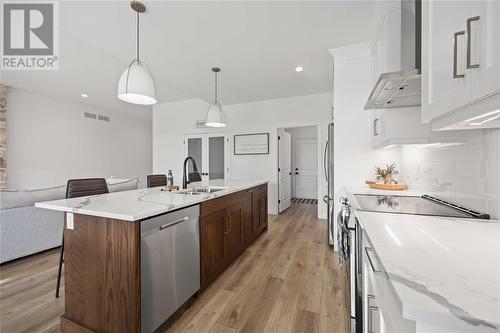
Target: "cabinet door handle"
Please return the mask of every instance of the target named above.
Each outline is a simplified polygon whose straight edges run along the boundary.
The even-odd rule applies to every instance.
[[[374,118],[372,128],[373,136],[377,136],[379,135],[380,119],[378,118]]]
[[[228,219],[227,217],[223,217],[224,229],[224,234],[227,235],[228,233]]]
[[[459,36],[464,35],[465,35],[465,31],[454,32],[454,41],[453,60],[453,77],[454,79],[459,78],[464,78],[465,76],[465,74],[458,74],[457,71],[458,63],[457,65],[458,52],[458,48],[457,41]]]
[[[367,296],[368,300],[368,333],[379,333],[375,330],[374,323],[374,319],[373,314],[378,314],[379,310],[377,306],[369,304],[372,303],[370,302],[375,300],[375,296],[370,294]]]
[[[472,38],[471,31],[471,22],[480,20],[480,16],[475,16],[467,19],[467,69],[472,69],[479,68],[480,64],[479,63],[475,64],[471,64],[471,42]]]
[[[373,249],[369,247],[365,247],[365,251],[370,265],[374,273],[382,273],[382,271],[375,269],[372,259],[370,255],[370,252],[373,252]]]

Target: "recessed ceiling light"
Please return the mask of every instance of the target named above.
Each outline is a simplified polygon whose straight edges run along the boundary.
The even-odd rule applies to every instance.
[[[303,71],[303,67],[299,66],[298,65],[295,69],[296,72],[302,72]]]
[[[81,97],[86,98],[89,96],[86,94],[81,94]]]

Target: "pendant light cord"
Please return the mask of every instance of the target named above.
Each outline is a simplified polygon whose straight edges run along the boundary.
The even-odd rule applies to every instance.
[[[139,41],[140,36],[139,31],[139,11],[135,12],[137,13],[137,30],[136,28],[137,32],[137,60],[139,60],[139,52],[140,46],[139,48],[140,44],[139,46],[140,39]]]
[[[214,99],[214,103],[215,105],[218,101],[218,74],[219,73],[215,72],[215,90]]]

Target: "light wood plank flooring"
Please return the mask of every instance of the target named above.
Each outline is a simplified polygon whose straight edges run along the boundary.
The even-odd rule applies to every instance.
[[[326,240],[326,222],[315,219],[317,205],[296,203],[280,216],[269,216],[269,230],[258,239],[203,293],[193,303],[173,324],[165,328],[160,328],[160,332],[202,332],[219,333],[250,332],[332,332],[339,333],[348,332],[348,313],[345,296],[346,274],[338,265],[338,258],[328,246]],[[59,299],[54,297],[59,250],[53,250],[5,265],[0,266],[0,332],[59,332],[59,317],[64,311],[64,288]]]

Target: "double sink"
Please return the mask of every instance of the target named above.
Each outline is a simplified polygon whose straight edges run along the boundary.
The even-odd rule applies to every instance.
[[[227,189],[223,187],[194,187],[196,188],[184,189],[173,192],[174,194],[193,195],[200,195],[213,193],[219,191]]]

